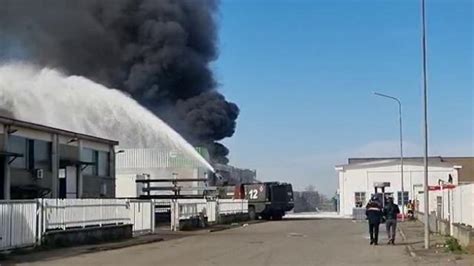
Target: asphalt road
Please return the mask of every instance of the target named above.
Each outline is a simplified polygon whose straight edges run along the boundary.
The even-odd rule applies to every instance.
[[[52,260],[44,260],[33,264],[54,265],[190,265],[196,266],[201,265],[320,265],[414,265],[414,261],[408,254],[403,243],[395,246],[388,246],[384,244],[386,240],[384,230],[381,230],[381,246],[369,246],[365,223],[355,223],[349,220],[285,220],[256,224],[218,232],[201,234],[172,240],[108,251],[80,255]]]

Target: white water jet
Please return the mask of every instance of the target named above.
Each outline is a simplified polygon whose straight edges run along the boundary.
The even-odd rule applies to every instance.
[[[160,119],[127,95],[115,89],[111,89],[80,76],[66,76],[57,70],[45,68],[40,69],[28,64],[20,63],[0,65],[0,110],[5,109],[17,119],[109,139],[118,140],[120,148],[164,148],[170,151],[179,152],[188,157],[197,161],[209,170],[214,171],[212,167],[187,141]]]

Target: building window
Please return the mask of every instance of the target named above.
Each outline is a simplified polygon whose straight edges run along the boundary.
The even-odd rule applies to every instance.
[[[107,152],[99,151],[98,154],[98,175],[101,176],[108,176],[110,175],[109,162],[109,153]]]
[[[366,193],[364,192],[355,192],[355,207],[363,207],[365,203],[366,199]]]
[[[402,205],[402,193],[403,192],[399,191],[397,193],[397,203],[398,205]],[[408,191],[404,191],[403,195],[404,193],[403,201],[405,205],[408,203],[409,199],[409,195]]]
[[[33,146],[33,150],[32,154],[33,160],[32,159],[34,169],[45,169],[50,170],[51,168],[51,143],[49,142],[39,140],[35,140],[30,142]]]
[[[96,151],[92,149],[84,148],[81,152],[81,161],[88,163],[93,163],[93,165],[87,165],[83,171],[83,174],[86,175],[97,175],[97,151]]]
[[[27,162],[28,150],[27,139],[22,137],[14,136],[9,136],[9,145],[8,149],[10,152],[17,153],[23,155],[23,157],[18,157],[10,164],[12,168],[23,169],[27,169]]]

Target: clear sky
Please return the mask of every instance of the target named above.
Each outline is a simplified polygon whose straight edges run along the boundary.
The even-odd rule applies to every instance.
[[[232,138],[225,140],[231,151],[231,165],[257,169],[259,179],[290,181],[298,190],[311,184],[324,193],[331,195],[335,192],[337,183],[334,165],[345,163],[348,157],[363,156],[399,156],[397,103],[371,95],[373,90],[399,97],[403,104],[406,155],[422,155],[422,126],[420,12],[420,1],[414,0],[326,0],[288,1],[222,0],[219,17],[220,31],[220,56],[214,66],[223,94],[240,105],[241,110],[236,133]],[[473,0],[427,0],[428,40],[430,155],[474,155],[473,12]]]

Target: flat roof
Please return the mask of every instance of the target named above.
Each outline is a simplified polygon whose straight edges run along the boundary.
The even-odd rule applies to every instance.
[[[429,166],[443,166],[454,167],[458,169],[459,173],[459,181],[474,181],[474,157],[465,156],[463,157],[456,157],[432,156],[428,158]],[[364,168],[380,166],[384,165],[399,164],[400,162],[400,157],[362,157],[358,158],[349,158],[347,164],[339,165],[334,166],[338,172],[339,171],[347,169]],[[404,163],[407,165],[422,165],[424,158],[422,157],[404,157]]]
[[[43,125],[25,121],[15,119],[3,116],[0,116],[0,123],[5,125],[16,126],[31,129],[37,130],[45,132],[63,135],[85,140],[109,144],[110,145],[117,145],[120,143],[117,141],[98,137],[66,130],[48,126]]]
[[[358,164],[363,163],[380,161],[393,160],[400,160],[400,157],[356,157],[354,158],[348,158],[348,164]],[[432,162],[442,162],[456,160],[470,160],[474,159],[474,157],[470,156],[451,156],[453,157],[447,156],[431,156],[427,159]],[[425,157],[404,157],[403,159],[407,161],[423,161]]]

